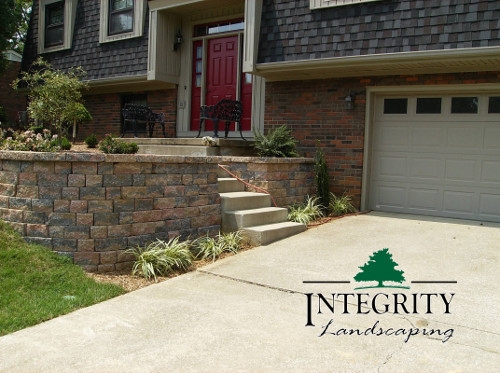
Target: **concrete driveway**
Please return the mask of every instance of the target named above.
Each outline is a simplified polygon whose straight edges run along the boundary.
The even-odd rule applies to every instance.
[[[424,218],[404,215],[371,213],[343,218],[309,230],[302,234],[219,261],[198,271],[184,275],[0,338],[0,372],[489,372],[496,372],[500,366],[500,287],[499,283],[500,225],[456,220]],[[355,281],[354,277],[373,253],[387,247],[405,278],[403,283],[383,283],[407,287],[355,289],[372,283]]]

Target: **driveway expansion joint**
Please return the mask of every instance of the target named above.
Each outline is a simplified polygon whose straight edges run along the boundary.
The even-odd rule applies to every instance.
[[[294,294],[305,294],[305,293],[298,291],[282,288],[251,281],[237,278],[220,274],[200,269],[196,271],[206,274],[225,279],[257,286],[273,290],[277,290],[282,292]]]

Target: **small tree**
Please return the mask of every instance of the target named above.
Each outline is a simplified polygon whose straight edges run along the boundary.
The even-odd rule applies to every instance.
[[[315,163],[315,170],[316,192],[323,210],[327,210],[329,206],[330,201],[329,180],[328,167],[322,150],[319,145],[319,140],[316,148]]]
[[[377,281],[378,283],[377,287],[388,287],[383,285],[383,281],[390,281],[400,283],[405,282],[404,272],[401,270],[396,270],[395,268],[398,264],[394,262],[388,248],[385,248],[372,254],[369,261],[360,267],[361,271],[353,279],[358,282],[365,281]]]
[[[89,118],[90,115],[83,105],[82,91],[88,88],[88,84],[81,80],[85,74],[82,67],[72,68],[65,72],[55,69],[47,62],[40,57],[32,66],[28,72],[23,72],[20,78],[15,80],[12,84],[14,89],[28,88],[29,92],[28,96],[29,100],[28,109],[29,115],[34,119],[54,128],[60,137],[64,125],[71,124],[75,121],[82,121]]]

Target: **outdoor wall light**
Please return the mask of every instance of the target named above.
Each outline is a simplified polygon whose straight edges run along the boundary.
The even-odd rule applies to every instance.
[[[355,96],[352,92],[344,98],[344,105],[346,110],[351,110],[354,108]]]
[[[180,29],[176,32],[175,36],[174,47],[174,51],[177,51],[180,47],[183,41],[183,37]]]

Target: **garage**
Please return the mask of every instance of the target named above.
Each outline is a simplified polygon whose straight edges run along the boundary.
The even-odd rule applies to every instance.
[[[470,91],[463,93],[434,94],[427,92],[412,95],[397,93],[376,93],[373,97],[373,104],[368,172],[367,206],[370,210],[500,222],[500,92],[479,92]]]

